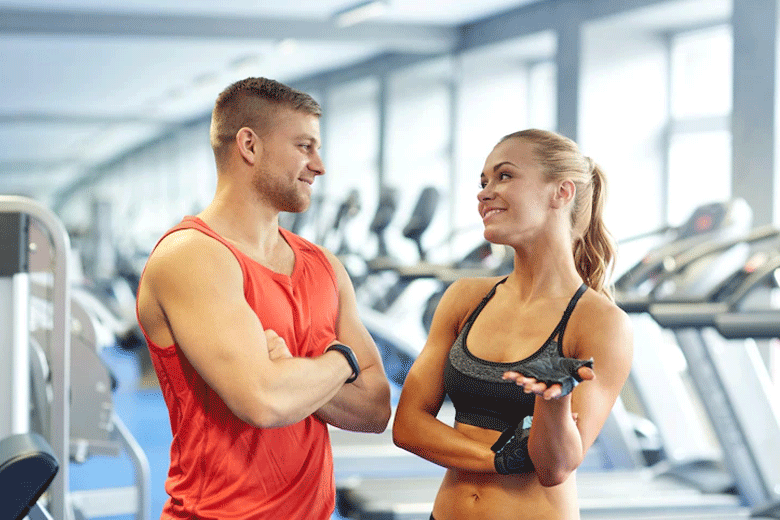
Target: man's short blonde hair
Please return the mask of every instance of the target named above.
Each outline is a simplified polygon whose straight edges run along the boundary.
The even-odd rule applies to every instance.
[[[270,129],[276,112],[280,108],[287,108],[320,117],[322,113],[320,105],[308,94],[290,87],[277,81],[260,77],[250,77],[232,84],[222,91],[217,98],[212,114],[210,133],[210,140],[218,166],[224,159],[228,148],[241,128],[248,127],[261,136]]]

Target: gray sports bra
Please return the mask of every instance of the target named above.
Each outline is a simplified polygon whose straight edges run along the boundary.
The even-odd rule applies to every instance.
[[[466,346],[466,339],[473,323],[482,310],[495,293],[497,286],[506,281],[505,277],[495,285],[468,318],[451,348],[445,368],[444,377],[445,391],[452,401],[456,411],[455,420],[460,423],[474,425],[482,428],[500,431],[516,426],[527,416],[533,416],[535,396],[531,394],[525,394],[515,383],[502,380],[502,375],[507,371],[517,371],[523,364],[541,357],[563,357],[562,345],[563,335],[570,316],[578,300],[588,288],[583,283],[571,299],[561,319],[549,337],[538,350],[523,360],[506,363],[484,360],[473,355]]]

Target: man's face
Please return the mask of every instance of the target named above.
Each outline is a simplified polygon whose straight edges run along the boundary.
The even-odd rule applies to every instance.
[[[320,141],[320,124],[317,116],[286,108],[279,108],[275,116],[273,126],[264,136],[260,137],[262,153],[258,161],[253,184],[259,197],[267,201],[279,211],[294,212],[301,212],[307,209],[311,201],[312,185],[316,176],[324,174],[325,170],[319,153]]]

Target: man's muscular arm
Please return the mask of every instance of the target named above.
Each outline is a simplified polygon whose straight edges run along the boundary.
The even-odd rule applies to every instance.
[[[271,428],[295,423],[310,415],[334,397],[351,373],[351,369],[342,355],[336,352],[328,352],[316,358],[296,358],[271,354],[286,349],[281,338],[263,329],[262,325],[244,297],[243,276],[239,265],[232,253],[222,244],[196,231],[184,230],[172,234],[160,243],[150,258],[139,291],[139,314],[142,322],[155,312],[163,314],[156,331],[148,331],[173,340],[205,381],[218,394],[237,417],[256,427]],[[306,386],[307,392],[299,391],[302,385]]]
[[[332,425],[345,430],[381,433],[386,429],[391,414],[389,385],[377,347],[358,315],[356,298],[350,278],[340,261],[331,253],[323,249],[335,272],[339,290],[339,309],[336,333],[337,337],[332,343],[341,343],[350,347],[357,358],[360,368],[360,375],[354,382],[344,385],[333,398],[317,411],[317,416]]]

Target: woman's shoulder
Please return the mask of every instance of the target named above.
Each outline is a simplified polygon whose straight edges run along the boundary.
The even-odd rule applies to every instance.
[[[594,342],[601,343],[631,345],[633,336],[631,318],[613,301],[605,295],[595,290],[588,290],[581,298],[572,314],[570,328],[574,328],[574,336],[586,343]]]
[[[604,320],[608,322],[621,323],[629,323],[631,318],[610,298],[601,292],[591,289],[584,294],[581,300],[581,305],[588,310],[588,316],[593,319]]]
[[[470,302],[474,300],[481,301],[504,277],[497,276],[495,277],[461,278],[452,283],[447,289],[445,294],[449,297],[468,306]]]
[[[460,321],[464,320],[478,305],[503,278],[504,277],[481,277],[479,278],[462,278],[457,280],[448,286],[440,302],[440,306],[446,308],[449,314]]]
[[[502,277],[491,277],[489,278],[462,278],[455,281],[448,286],[437,303],[430,329],[426,346],[423,351],[447,352],[468,318],[494,286],[500,281]]]

